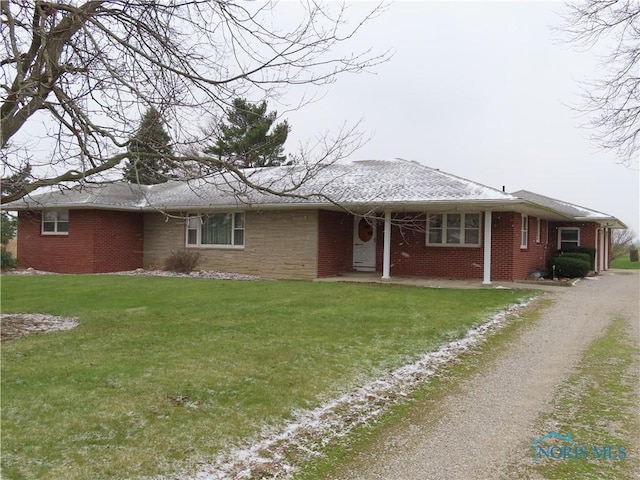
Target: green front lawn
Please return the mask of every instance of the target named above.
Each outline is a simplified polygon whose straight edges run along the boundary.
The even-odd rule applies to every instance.
[[[236,282],[178,278],[58,275],[2,278],[2,313],[36,312],[78,317],[80,326],[70,331],[32,335],[2,344],[2,461],[4,478],[98,479],[123,478],[166,473],[211,456],[270,425],[280,425],[291,417],[292,410],[317,406],[320,402],[352,388],[382,371],[402,364],[444,342],[463,335],[470,326],[481,322],[492,312],[531,294],[502,289],[452,290],[386,285],[367,285],[290,282]]]

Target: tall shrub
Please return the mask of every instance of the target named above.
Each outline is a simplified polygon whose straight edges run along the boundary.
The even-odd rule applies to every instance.
[[[563,254],[570,253],[586,253],[590,255],[590,267],[593,268],[595,264],[596,251],[596,247],[582,246],[576,247],[566,247],[559,252]]]
[[[550,261],[549,270],[554,272],[556,277],[567,278],[578,278],[586,276],[589,272],[590,266],[588,262],[578,258],[575,258],[563,255],[554,257]]]
[[[592,259],[591,255],[587,253],[577,252],[563,252],[561,256],[567,258],[577,258],[582,260],[588,264],[591,265]]]

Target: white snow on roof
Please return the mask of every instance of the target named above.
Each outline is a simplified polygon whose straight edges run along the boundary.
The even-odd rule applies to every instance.
[[[310,172],[307,168],[296,166],[255,169],[246,171],[247,179],[253,184],[276,191],[286,191],[296,196],[280,196],[249,189],[230,174],[226,174],[207,179],[157,187],[158,198],[154,200],[168,206],[201,205],[203,201],[214,205],[240,202],[254,204],[324,203],[331,202],[342,204],[372,204],[379,205],[447,201],[517,200],[512,196],[480,184],[432,169],[418,163],[401,160],[387,161],[372,160],[338,163]]]
[[[574,218],[587,219],[599,219],[612,218],[610,215],[563,201],[524,190],[520,190],[511,194],[533,203],[556,211]]]
[[[19,209],[30,208],[45,208],[75,206],[80,208],[87,207],[114,209],[133,209],[148,206],[145,197],[145,187],[120,181],[111,183],[76,185],[70,188],[62,186],[48,192],[31,195],[5,205],[2,208],[10,209],[14,207]]]
[[[132,185],[121,182],[98,185],[90,185],[32,196],[9,204],[4,208],[83,207],[95,207],[131,209],[157,208],[162,209],[236,206],[241,205],[272,206],[292,204],[328,204],[382,206],[421,204],[436,202],[493,202],[516,203],[520,200],[514,196],[475,182],[440,171],[412,161],[397,159],[393,160],[371,160],[337,163],[313,169],[302,166],[285,166],[241,170],[246,179],[258,189],[248,187],[233,174],[229,172],[191,181],[173,181],[162,184],[147,186]],[[288,195],[278,195],[270,192],[286,191]]]

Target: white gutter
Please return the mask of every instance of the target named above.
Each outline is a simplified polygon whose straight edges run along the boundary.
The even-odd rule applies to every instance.
[[[291,198],[291,202],[265,203],[257,203],[238,201],[233,203],[215,204],[183,205],[151,205],[144,199],[145,204],[131,205],[118,205],[98,203],[66,203],[48,204],[38,203],[36,199],[31,199],[32,204],[10,206],[4,205],[0,206],[0,210],[11,211],[53,209],[95,209],[117,211],[150,212],[167,212],[176,211],[191,212],[236,210],[241,209],[247,210],[314,209],[343,209],[350,212],[361,210],[369,211],[373,209],[397,211],[424,211],[436,208],[491,208],[495,211],[498,208],[510,209],[514,206],[519,205],[540,212],[546,212],[571,221],[596,222],[611,222],[613,228],[628,228],[625,224],[614,217],[575,217],[552,208],[540,205],[529,200],[519,198],[507,199],[474,199],[419,201],[375,202],[352,202],[306,201],[302,199]]]
[[[192,211],[236,209],[240,208],[251,209],[291,209],[330,208],[352,210],[364,209],[369,211],[373,208],[383,210],[394,210],[403,209],[407,211],[418,211],[432,208],[453,207],[463,206],[467,208],[471,206],[477,208],[502,206],[507,208],[515,204],[523,203],[521,199],[507,200],[501,199],[463,200],[443,200],[412,202],[401,201],[397,202],[339,202],[297,201],[293,198],[291,202],[267,203],[255,203],[238,201],[233,203],[215,204],[181,205],[146,204],[142,205],[114,205],[110,204],[73,202],[65,203],[45,204],[34,202],[32,204],[8,207],[4,204],[1,209],[14,211],[25,210],[58,209],[91,209],[114,210],[143,211]]]

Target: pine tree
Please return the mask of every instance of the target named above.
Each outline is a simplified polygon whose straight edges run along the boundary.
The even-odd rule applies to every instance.
[[[11,253],[7,251],[7,244],[17,235],[17,218],[11,215],[7,211],[0,212],[0,268],[2,269],[15,267],[16,261]],[[24,185],[29,183],[31,176],[31,166],[27,163],[20,168],[15,174],[2,178],[0,182],[0,193],[3,195],[11,193],[24,187]]]
[[[283,146],[286,141],[290,128],[286,121],[274,125],[277,115],[277,111],[267,112],[267,105],[265,101],[258,104],[252,104],[241,98],[236,98],[233,103],[233,107],[227,111],[227,123],[220,126],[220,133],[215,144],[206,148],[203,153],[217,155],[219,159],[229,162],[239,167],[252,167],[275,166],[280,165],[286,162],[286,157]]]
[[[155,108],[151,107],[143,116],[137,133],[131,140],[128,148],[130,156],[125,165],[123,175],[124,179],[132,183],[147,185],[163,183],[174,177],[171,173],[175,167],[175,163],[165,157],[172,155],[173,151],[169,134],[165,130],[164,123],[160,114]]]

